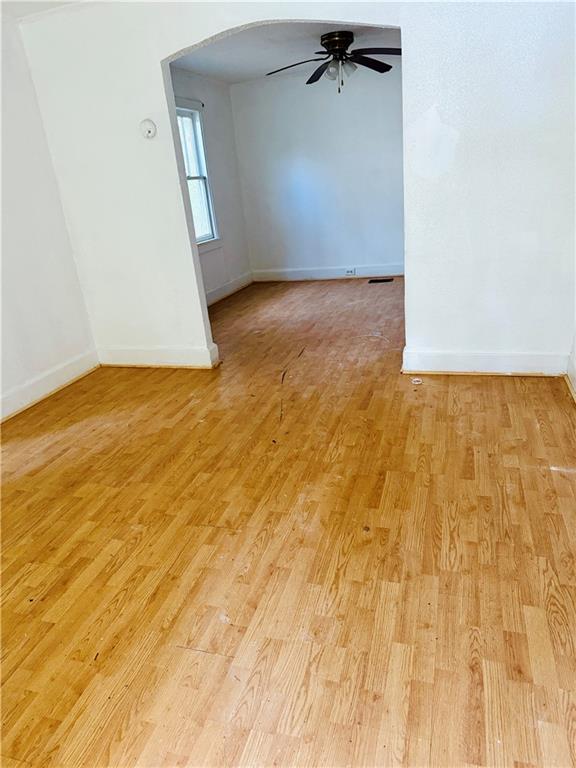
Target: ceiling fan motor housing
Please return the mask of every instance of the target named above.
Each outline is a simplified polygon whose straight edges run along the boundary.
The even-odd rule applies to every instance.
[[[343,59],[349,47],[354,41],[354,34],[349,31],[337,31],[324,34],[321,37],[321,44],[326,50],[330,54],[339,59]]]

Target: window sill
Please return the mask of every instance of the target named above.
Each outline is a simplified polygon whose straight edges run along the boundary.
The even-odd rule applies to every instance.
[[[200,254],[212,251],[218,249],[222,247],[222,242],[220,238],[215,238],[215,239],[204,241],[197,244],[198,250]]]

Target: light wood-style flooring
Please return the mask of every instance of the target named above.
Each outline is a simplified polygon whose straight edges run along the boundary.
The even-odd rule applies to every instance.
[[[3,767],[8,768],[251,766],[330,768],[338,766],[482,766],[568,768],[576,761],[576,410],[562,379],[476,376],[424,376],[420,386],[399,373],[403,338],[402,279],[373,286],[363,280],[253,285],[212,308],[213,331],[224,362],[214,371],[102,368],[6,423],[3,430]]]

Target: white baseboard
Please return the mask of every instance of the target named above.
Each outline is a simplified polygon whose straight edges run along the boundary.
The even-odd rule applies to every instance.
[[[568,378],[572,387],[573,391],[576,391],[576,351],[573,351],[568,360],[567,373]]]
[[[323,267],[252,270],[253,281],[289,281],[342,279],[364,277],[382,277],[403,275],[404,265],[400,263],[395,264],[359,266],[350,265],[356,270],[355,275],[346,275],[346,267]]]
[[[253,282],[252,273],[248,272],[243,274],[219,287],[206,292],[207,305],[209,306],[222,299],[240,290]]]
[[[563,355],[540,353],[501,353],[479,352],[447,352],[416,350],[405,347],[403,355],[403,372],[408,373],[444,372],[449,373],[485,373],[513,375],[518,374],[525,374],[555,376],[565,374],[568,366],[568,355]]]
[[[147,348],[133,347],[127,348],[121,347],[99,348],[98,352],[101,365],[125,366],[162,367],[184,367],[208,369],[215,367],[219,362],[219,355],[217,345],[213,343],[207,347],[157,347]]]
[[[99,363],[96,351],[90,350],[70,359],[59,365],[51,368],[2,394],[1,403],[1,415],[4,419],[34,404],[92,370],[98,367]]]

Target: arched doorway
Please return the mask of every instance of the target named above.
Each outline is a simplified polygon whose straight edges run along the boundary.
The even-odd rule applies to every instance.
[[[249,181],[244,180],[242,213],[251,217],[247,227],[258,247],[251,243],[251,256],[256,249],[269,255],[276,243],[275,261],[237,269],[235,274],[227,275],[224,254],[233,240],[237,252],[240,238],[220,237],[224,205],[218,198],[217,179],[209,190],[206,178],[197,178],[182,150],[182,122],[188,121],[190,135],[195,133],[194,122],[199,126],[211,170],[220,163],[224,141],[214,150],[219,124],[210,114],[215,100],[210,93],[206,98],[201,83],[175,93],[174,65],[184,61],[200,64],[199,72],[175,70],[178,75],[205,75],[219,78],[235,57],[236,69],[243,69],[244,77],[263,84],[265,74],[273,62],[285,63],[288,55],[300,59],[307,49],[298,46],[299,39],[314,28],[316,37],[307,41],[307,46],[318,47],[321,31],[349,28],[356,33],[359,45],[368,42],[400,43],[399,27],[372,26],[330,21],[322,22],[276,19],[242,25],[203,40],[168,57],[162,64],[188,229],[195,257],[202,273],[207,305],[255,280],[327,279],[351,277],[382,277],[404,273],[403,180],[401,70],[398,59],[394,60],[397,92],[395,105],[397,130],[394,145],[385,129],[378,135],[376,129],[362,139],[372,141],[371,168],[366,167],[363,179],[352,159],[345,174],[345,162],[334,164],[332,160],[346,141],[334,130],[334,140],[324,153],[325,166],[321,166],[319,158],[325,139],[313,150],[306,146],[307,162],[314,155],[314,168],[310,162],[288,165],[284,158],[276,159],[271,148],[272,163],[263,162],[259,169],[253,161],[263,149],[263,141],[256,139],[251,150],[246,150],[240,164]],[[355,142],[355,125],[364,118],[368,125],[373,116],[360,113],[373,107],[365,98],[350,110],[349,146]],[[195,232],[190,196],[191,185],[203,186],[203,211],[199,214],[199,232]],[[286,29],[295,30],[291,53],[277,51],[264,63],[266,48],[281,40]],[[309,243],[320,243],[325,253],[310,264],[292,259],[294,250],[301,253]],[[268,172],[269,189],[259,189],[260,201],[254,202],[246,188],[262,181],[265,168]],[[274,215],[262,215],[261,199],[273,199],[278,192],[280,198]],[[354,214],[358,225],[341,234],[336,232],[337,223]],[[387,141],[390,145],[389,156],[395,156],[384,171],[377,166]],[[351,81],[341,101],[337,101],[335,87],[332,103],[340,105],[349,93],[363,83],[361,76]],[[277,138],[276,145],[285,146],[293,137],[292,125],[286,136]],[[253,51],[259,43],[264,48],[264,57],[255,63]],[[321,92],[302,88],[299,94],[309,97],[314,94],[313,106]],[[271,181],[273,164],[279,170],[276,177],[288,170],[281,182]],[[252,115],[252,125],[244,126],[243,131],[252,135],[259,120]],[[349,194],[350,188],[367,192],[371,184],[376,194]],[[301,233],[300,242],[285,244],[297,230]],[[239,113],[235,113],[236,143],[243,140],[238,134]],[[248,65],[242,58],[249,46],[252,56]],[[379,171],[387,186],[375,183]],[[227,174],[227,187],[237,183]],[[291,117],[289,108],[285,114],[284,127]],[[343,121],[337,116],[330,122],[342,125]],[[386,264],[377,254],[386,251]],[[345,234],[350,247],[344,247]],[[310,248],[317,255],[320,248]],[[333,197],[328,203],[326,192]],[[277,128],[283,121],[275,120]]]

